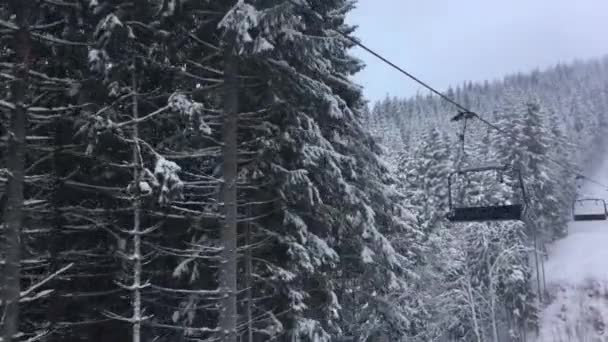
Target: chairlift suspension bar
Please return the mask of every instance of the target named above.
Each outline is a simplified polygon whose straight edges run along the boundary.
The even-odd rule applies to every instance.
[[[523,179],[523,174],[522,176],[521,170],[517,169],[517,171],[519,182],[520,185],[523,198],[523,202],[527,204],[529,203],[529,199],[527,193]]]
[[[462,161],[466,160],[466,156],[465,143],[466,136],[467,122],[467,118],[465,118],[464,121],[463,125],[463,129],[462,133],[460,137],[461,143],[461,161]]]

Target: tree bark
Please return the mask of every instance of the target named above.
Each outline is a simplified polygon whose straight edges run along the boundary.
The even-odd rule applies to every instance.
[[[132,342],[141,342],[142,307],[141,290],[142,261],[141,242],[141,206],[140,181],[140,177],[143,166],[140,156],[141,154],[139,142],[138,117],[139,119],[139,106],[137,94],[137,84],[136,61],[134,57],[133,62],[132,85],[133,96],[132,111],[134,122],[132,129],[133,147],[133,162],[135,166],[133,170],[134,192],[134,212],[132,236],[133,242],[133,282],[132,286],[133,290],[132,305],[133,314],[132,319]]]
[[[475,301],[474,296],[471,285],[470,275],[466,274],[466,288],[468,299],[470,309],[473,322],[473,327],[477,342],[481,342],[483,340],[482,339],[479,332],[480,330],[475,305]]]
[[[1,313],[2,320],[2,336],[4,342],[11,342],[18,331],[19,321],[19,313],[21,244],[20,238],[23,221],[24,181],[25,152],[26,118],[26,103],[27,79],[31,46],[27,15],[28,16],[26,2],[16,0],[11,2],[14,7],[19,28],[14,37],[14,42],[18,60],[15,69],[16,78],[11,85],[12,98],[15,108],[11,113],[7,157],[7,167],[9,174],[6,195],[6,204],[3,215],[4,228],[2,249],[5,253],[5,263],[3,271],[3,289],[2,293],[3,309]]]
[[[219,326],[222,336],[222,342],[237,342],[237,297],[237,198],[237,157],[238,90],[237,71],[237,63],[236,58],[233,54],[234,40],[234,33],[229,33],[225,49],[224,92],[224,121],[222,129],[223,178],[222,197],[224,216],[223,226],[221,230],[221,239],[223,247],[222,254],[222,264],[220,268],[220,288],[223,293],[221,303]]]
[[[543,301],[543,294],[541,288],[541,281],[539,261],[538,254],[538,247],[537,228],[535,224],[533,227],[532,225],[533,231],[534,254],[535,262],[536,273],[539,301],[540,305]]]
[[[68,174],[68,169],[71,164],[63,151],[64,145],[70,144],[71,138],[70,129],[71,125],[68,121],[61,117],[54,122],[54,131],[53,168],[54,180],[53,191],[51,197],[51,202],[53,213],[53,221],[51,233],[48,238],[49,264],[49,275],[57,272],[60,268],[60,247],[65,221],[64,213],[62,209],[66,198],[64,177]],[[48,309],[46,315],[49,330],[53,332],[47,339],[47,342],[60,341],[65,337],[61,335],[61,328],[57,328],[57,323],[65,313],[64,310],[65,306],[60,296],[61,292],[61,288],[57,288],[48,296]]]
[[[247,246],[245,258],[245,274],[246,301],[247,299],[245,310],[246,321],[247,327],[247,342],[253,342],[253,328],[252,305],[253,307],[252,298],[252,288],[253,284],[252,279],[252,252],[250,247],[252,242],[251,237],[251,224],[249,221],[245,223],[246,227],[246,246]],[[248,205],[248,209],[247,213],[248,217],[252,217],[251,205]]]
[[[499,342],[498,331],[496,317],[496,297],[494,285],[494,265],[490,265],[490,261],[487,259],[487,267],[489,271],[489,280],[490,300],[491,320],[492,330],[493,342]],[[495,262],[495,263],[499,262],[500,254]]]

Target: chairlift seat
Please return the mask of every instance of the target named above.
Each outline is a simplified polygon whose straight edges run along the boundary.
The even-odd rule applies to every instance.
[[[450,212],[447,217],[450,222],[470,222],[493,221],[504,221],[508,220],[523,221],[528,203],[527,197],[521,173],[518,168],[512,168],[507,165],[494,165],[482,167],[472,168],[452,172],[448,178],[448,196]],[[515,173],[517,185],[521,193],[521,197],[519,203],[505,205],[475,206],[464,207],[455,205],[452,196],[453,187],[452,178],[455,175],[463,175],[473,173],[485,172],[488,171],[493,171],[497,173],[499,181],[502,182],[502,173],[510,171]]]
[[[608,219],[608,211],[606,203],[603,199],[587,198],[578,199],[573,202],[572,211],[573,209],[573,221],[603,221]],[[584,203],[588,203],[591,202],[597,205],[598,209],[589,210],[588,208],[585,208]]]
[[[454,208],[448,218],[451,222],[481,221],[519,220],[523,219],[524,207],[522,204],[514,204],[512,205],[489,206],[473,207],[458,207]]]
[[[607,215],[605,214],[580,214],[578,215],[574,215],[574,221],[596,221],[607,220]]]

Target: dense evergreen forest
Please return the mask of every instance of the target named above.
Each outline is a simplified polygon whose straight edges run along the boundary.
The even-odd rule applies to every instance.
[[[534,326],[542,293],[536,290],[543,243],[563,235],[576,188],[575,176],[554,165],[555,161],[572,168],[590,163],[605,131],[608,105],[608,59],[568,65],[485,84],[468,83],[447,93],[501,127],[501,133],[473,120],[468,127],[464,149],[457,148],[460,125],[449,121],[458,112],[437,98],[387,99],[369,109],[361,88],[350,80],[364,65],[349,53],[353,43],[338,33],[355,34],[344,18],[355,4],[349,0],[131,0],[8,0],[0,2],[0,207],[2,214],[0,249],[0,341],[228,341],[484,341],[506,335],[521,339]],[[529,222],[448,224],[446,176],[458,166],[493,162],[521,168],[530,199]],[[507,173],[503,182],[484,174],[457,183],[461,199],[496,202],[516,196],[516,179]]]
[[[345,0],[286,1],[90,0],[1,1],[0,6],[0,77],[2,84],[0,99],[2,150],[1,168],[3,213],[2,240],[2,341],[334,341],[398,336],[407,330],[409,312],[393,303],[406,291],[414,274],[414,242],[418,233],[400,194],[390,187],[393,181],[377,155],[379,150],[362,124],[362,89],[348,80],[363,64],[348,54],[351,43],[335,33],[353,31],[343,20],[353,3]]]
[[[547,70],[509,76],[500,81],[479,83],[468,82],[447,90],[446,95],[475,112],[496,127],[490,126],[476,119],[468,120],[466,131],[463,122],[451,120],[460,112],[454,106],[436,96],[417,95],[411,98],[386,97],[366,110],[366,123],[375,137],[384,147],[384,158],[388,167],[398,180],[397,189],[406,195],[416,223],[415,227],[422,233],[422,250],[415,269],[418,287],[412,295],[419,306],[412,305],[413,312],[420,313],[415,341],[455,339],[460,341],[511,340],[520,341],[536,329],[538,311],[546,299],[543,260],[546,256],[545,244],[566,235],[572,202],[582,181],[578,176],[592,170],[601,162],[608,133],[608,58],[557,65]],[[448,222],[447,179],[450,173],[460,168],[477,167],[487,165],[507,165],[521,171],[529,200],[526,222],[456,224]],[[491,173],[468,177],[457,187],[454,196],[465,204],[493,204],[512,198],[517,201],[517,185],[512,174],[502,183],[496,182]]]

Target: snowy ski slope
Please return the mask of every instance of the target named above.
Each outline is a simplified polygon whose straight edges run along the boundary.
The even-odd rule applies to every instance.
[[[547,289],[549,296],[549,303],[543,310],[540,317],[541,325],[538,342],[553,342],[570,341],[574,342],[601,341],[608,341],[608,329],[606,325],[608,321],[608,221],[594,221],[582,222],[570,222],[568,236],[549,246],[549,255],[545,267]],[[608,198],[608,191],[600,186],[588,182],[583,185],[578,198]],[[604,184],[608,184],[608,159],[596,169],[593,178]]]

